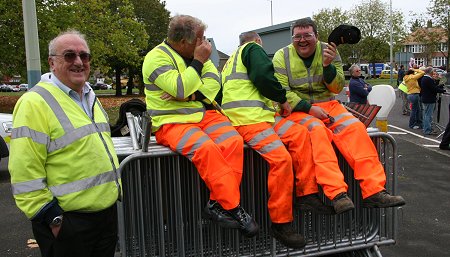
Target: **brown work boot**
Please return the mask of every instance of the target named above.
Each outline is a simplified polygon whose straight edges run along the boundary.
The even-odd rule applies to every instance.
[[[332,215],[336,214],[335,210],[334,210],[333,206],[329,206],[324,204],[319,197],[318,194],[311,194],[303,196],[300,197],[296,197],[295,206],[299,208],[303,211],[310,211],[317,214]]]
[[[336,213],[337,214],[338,214],[354,209],[354,205],[352,201],[348,196],[346,192],[343,192],[334,197],[333,202],[333,206]]]
[[[304,238],[301,234],[296,233],[291,224],[292,223],[272,223],[270,232],[273,237],[279,241],[279,242],[288,247],[298,249],[305,248],[303,247],[307,244]]]
[[[403,197],[399,196],[392,196],[385,190],[383,190],[365,199],[363,199],[363,207],[368,208],[383,208],[401,206],[405,204],[405,201]]]

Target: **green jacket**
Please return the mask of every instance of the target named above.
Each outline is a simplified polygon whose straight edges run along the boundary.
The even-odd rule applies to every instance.
[[[92,120],[70,97],[56,86],[47,82],[39,82],[33,89],[22,96],[16,104],[13,114],[13,129],[11,138],[9,168],[11,175],[12,190],[17,206],[25,213],[28,218],[35,220],[47,220],[67,211],[93,212],[103,210],[113,205],[121,194],[120,176],[117,172],[118,161],[110,135],[110,129],[107,116],[92,92],[89,98],[93,114]]]

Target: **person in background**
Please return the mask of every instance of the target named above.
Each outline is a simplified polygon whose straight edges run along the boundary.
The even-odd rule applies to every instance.
[[[403,115],[407,115],[409,116],[411,111],[407,97],[407,88],[405,84],[403,83],[403,79],[405,75],[404,65],[400,65],[400,68],[398,72],[398,77],[397,82],[399,90],[399,93],[401,97],[402,101],[402,113]]]
[[[439,81],[436,73],[432,67],[427,67],[424,71],[425,75],[423,77],[421,81],[421,97],[423,108],[423,131],[424,135],[436,135],[439,133],[432,129],[432,123],[433,115],[437,99],[437,93],[444,93],[446,89],[439,87]]]
[[[346,110],[334,97],[342,90],[345,82],[341,59],[334,43],[328,44],[318,41],[317,25],[311,18],[304,18],[292,23],[292,43],[276,52],[273,59],[275,75],[287,92],[287,99],[293,110],[287,118],[307,128],[311,137],[313,156],[316,166],[316,175],[317,183],[321,185],[326,196],[333,201],[334,207],[337,213],[349,210],[355,207],[347,195],[347,186],[340,170],[332,143],[334,143],[354,171],[354,176],[360,183],[364,207],[390,207],[404,205],[406,201],[400,196],[392,196],[385,189],[386,177],[383,167],[378,158],[377,151],[370,138],[363,123]]]
[[[409,122],[409,128],[416,129],[422,129],[422,120],[420,116],[422,115],[420,105],[420,87],[418,81],[425,73],[419,69],[409,69],[406,73],[404,77],[404,82],[408,90],[407,100],[411,103],[411,112]]]
[[[443,150],[450,150],[450,118],[449,121],[446,126],[445,130],[442,136],[442,139],[439,145],[439,148]],[[449,116],[450,114],[450,103],[448,107],[449,109]]]
[[[9,156],[9,150],[7,145],[4,139],[0,135],[0,162],[1,160],[1,159]]]
[[[256,32],[244,32],[239,36],[240,46],[229,58],[222,71],[223,91],[222,107],[232,124],[241,135],[246,143],[256,151],[269,163],[268,186],[269,197],[268,204],[269,213],[272,223],[270,230],[273,237],[285,245],[292,248],[303,248],[306,243],[303,236],[295,232],[292,226],[293,217],[292,212],[293,183],[288,182],[294,180],[294,170],[297,186],[301,180],[305,180],[304,184],[319,192],[315,180],[314,165],[309,134],[305,128],[276,114],[273,102],[277,103],[280,107],[283,115],[290,115],[291,109],[286,97],[286,92],[274,76],[274,69],[271,61],[262,47],[262,40]],[[296,196],[303,199],[304,204],[311,204],[311,207],[318,207],[327,210],[316,194],[308,196],[303,196],[303,188],[296,187]],[[328,214],[334,213],[333,208],[329,205]]]
[[[367,97],[369,93],[372,89],[371,85],[370,85],[364,81],[364,79],[360,77],[361,73],[361,70],[359,66],[355,64],[353,64],[349,69],[351,76],[349,83],[350,102],[353,102],[363,104],[367,104]]]
[[[145,85],[146,103],[148,111],[152,119],[152,124],[157,143],[168,147],[191,160],[210,191],[210,199],[204,209],[204,215],[211,220],[226,228],[239,228],[243,236],[254,237],[259,231],[258,225],[240,204],[240,185],[243,169],[243,139],[233,127],[227,117],[210,108],[221,86],[217,69],[209,58],[211,53],[211,45],[204,37],[206,26],[200,19],[187,15],[176,15],[170,21],[166,40],[151,50],[146,56],[143,63],[142,70]]]
[[[119,164],[110,134],[108,117],[87,81],[90,73],[90,51],[84,36],[77,31],[68,30],[50,41],[48,62],[52,72],[43,76],[40,82],[18,100],[13,112],[13,129],[11,134],[9,169],[11,176],[12,191],[17,205],[31,221],[34,235],[43,256],[88,257],[114,257],[118,235],[117,212],[116,201],[121,197],[121,180],[117,169]]]

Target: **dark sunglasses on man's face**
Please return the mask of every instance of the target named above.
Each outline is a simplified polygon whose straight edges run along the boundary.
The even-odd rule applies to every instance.
[[[69,51],[59,55],[50,55],[53,56],[62,56],[66,62],[73,63],[76,59],[78,55],[83,63],[87,63],[91,60],[91,56],[90,53],[84,52],[77,53],[75,52]]]

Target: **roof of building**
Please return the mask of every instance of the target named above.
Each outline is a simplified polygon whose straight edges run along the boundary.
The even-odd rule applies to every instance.
[[[426,40],[430,38],[431,37],[440,37],[439,40],[441,42],[447,42],[447,37],[446,32],[444,28],[436,27],[432,27],[434,28],[419,28],[410,34],[403,40],[403,44],[405,45],[410,44],[418,44],[423,43],[424,39]]]

